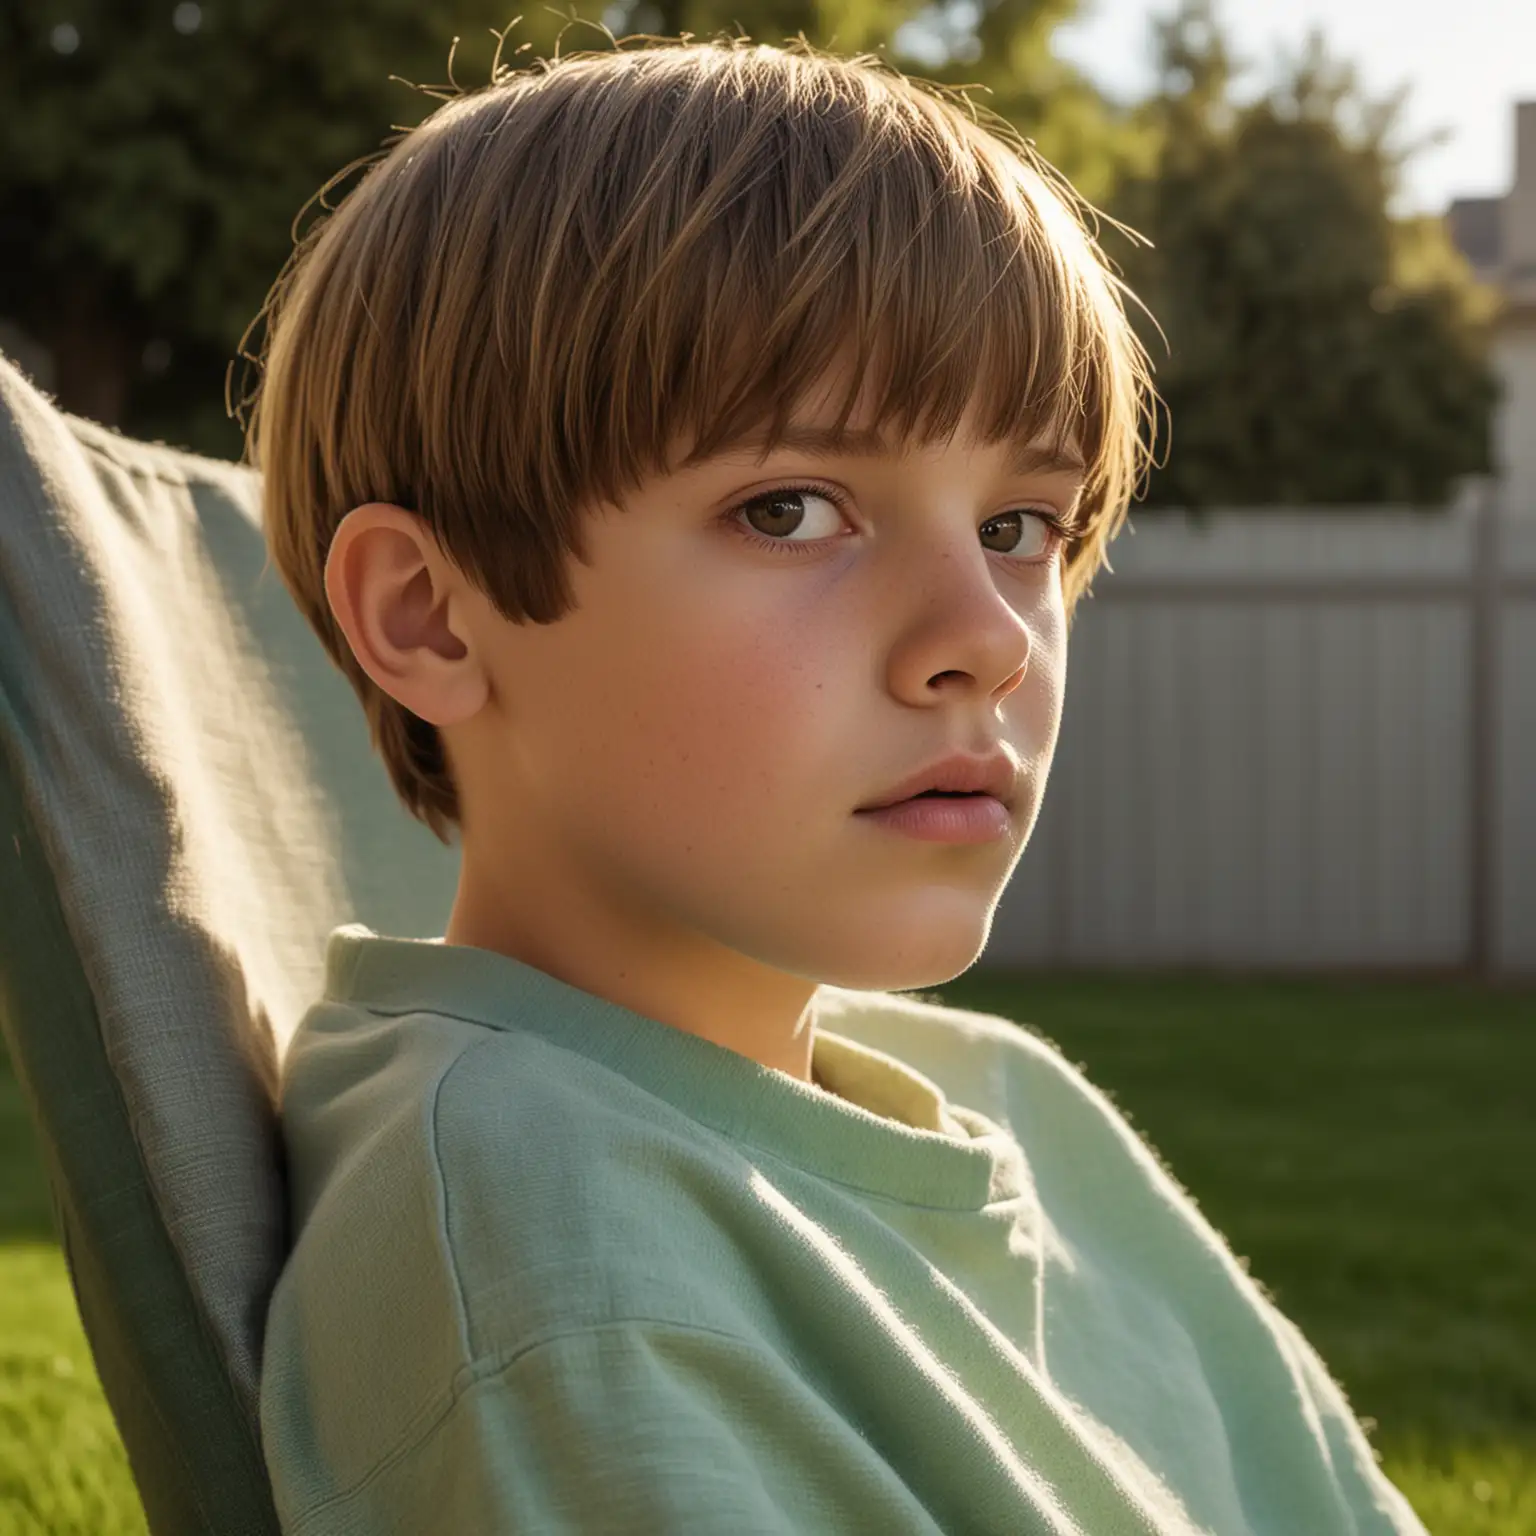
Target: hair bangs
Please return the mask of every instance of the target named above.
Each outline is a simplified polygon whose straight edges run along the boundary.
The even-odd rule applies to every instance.
[[[1056,458],[1083,460],[1086,478],[1075,521],[1083,531],[1134,482],[1143,367],[1111,277],[1072,209],[1076,193],[1052,185],[1026,145],[1006,146],[923,90],[895,91],[871,69],[820,79],[792,118],[762,114],[750,100],[750,75],[677,138],[698,163],[678,176],[709,186],[652,268],[650,285],[631,304],[610,362],[613,381],[604,462],[590,464],[595,493],[614,503],[648,475],[710,457],[750,438],[771,453],[815,392],[832,383],[836,431],[845,431],[863,400],[869,428],[903,443],[948,440],[967,417],[980,442],[1039,446]],[[857,97],[834,113],[827,97]]]

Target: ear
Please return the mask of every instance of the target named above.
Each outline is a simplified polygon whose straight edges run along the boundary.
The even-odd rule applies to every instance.
[[[380,689],[423,720],[442,727],[470,717],[480,710],[489,694],[489,677],[477,656],[466,620],[468,604],[465,578],[447,558],[428,526],[414,513],[393,504],[369,503],[350,510],[340,523],[329,547],[324,574],[326,598],[359,666]]]

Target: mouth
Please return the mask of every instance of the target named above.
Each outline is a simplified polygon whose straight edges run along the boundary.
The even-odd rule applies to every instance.
[[[878,807],[863,809],[859,814],[872,824],[923,842],[955,844],[994,844],[1007,837],[1013,824],[1007,804],[987,790],[957,791],[926,789]],[[946,807],[932,803],[939,801],[950,802]]]
[[[970,799],[993,800],[1008,809],[1019,786],[1021,769],[1011,755],[994,745],[994,750],[982,756],[953,751],[948,757],[934,760],[885,791],[879,799],[858,808],[862,811],[882,809],[923,798]]]
[[[920,799],[945,799],[954,800],[961,799],[972,800],[997,798],[984,791],[946,791],[930,789],[899,799],[890,801],[883,805],[860,807],[855,814],[870,814],[876,811],[885,810]]]

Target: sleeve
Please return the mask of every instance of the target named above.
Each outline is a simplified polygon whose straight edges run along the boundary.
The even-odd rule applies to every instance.
[[[912,1525],[894,1525],[891,1475],[854,1429],[769,1349],[718,1331],[647,1322],[621,1322],[554,1337],[504,1363],[464,1373],[450,1402],[400,1453],[390,1456],[354,1488],[313,1508],[293,1528],[293,1536],[416,1536],[426,1532],[473,1532],[480,1536],[729,1531],[735,1536],[795,1536],[807,1530],[883,1533]]]
[[[1329,1373],[1321,1357],[1294,1323],[1276,1310],[1284,1344],[1299,1371],[1306,1391],[1307,1409],[1316,1415],[1315,1426],[1341,1495],[1352,1516],[1359,1536],[1430,1536],[1402,1493],[1387,1478],[1342,1390]]]

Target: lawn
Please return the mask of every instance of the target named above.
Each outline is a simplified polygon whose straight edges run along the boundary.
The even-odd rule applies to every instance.
[[[1434,1536],[1529,1536],[1536,1531],[1536,1145],[1536,989],[1492,990],[1456,984],[1217,979],[1011,978],[973,973],[931,995],[1021,1020],[1053,1041],[1117,1101],[1279,1304],[1313,1340],[1367,1425],[1389,1475],[1404,1490]],[[0,1536],[111,1536],[144,1530],[119,1440],[102,1401],[51,1231],[47,1198],[15,1082],[0,1062]]]

